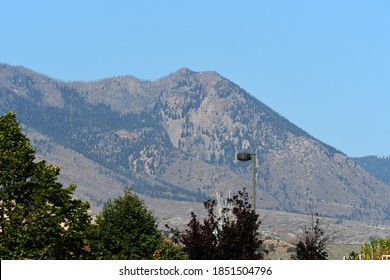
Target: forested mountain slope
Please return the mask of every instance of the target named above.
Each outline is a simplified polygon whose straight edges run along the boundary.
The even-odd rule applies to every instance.
[[[185,68],[156,81],[143,81],[133,77],[117,77],[91,82],[65,82],[53,79],[24,68],[0,64],[0,114],[14,110],[30,136],[40,155],[54,158],[73,172],[63,170],[68,180],[76,180],[80,197],[91,200],[94,206],[102,205],[107,198],[121,194],[123,186],[130,185],[137,192],[147,197],[177,201],[188,201],[201,202],[219,191],[227,192],[251,186],[251,164],[236,161],[236,153],[245,151],[257,154],[257,204],[259,208],[299,213],[318,212],[325,216],[364,221],[377,224],[390,224],[390,187],[367,172],[346,155],[314,138],[246,92],[237,85],[214,72],[194,72]]]

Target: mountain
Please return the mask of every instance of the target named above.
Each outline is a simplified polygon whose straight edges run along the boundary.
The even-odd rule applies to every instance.
[[[363,168],[377,178],[384,182],[388,184],[390,184],[390,157],[367,156],[366,156],[365,157],[353,158],[353,160],[357,163]]]
[[[92,82],[63,82],[37,73],[25,68],[0,64],[0,114],[14,110],[41,158],[62,166],[62,181],[78,184],[77,195],[83,199],[88,199],[97,211],[108,198],[121,195],[125,186],[130,186],[158,211],[159,215],[175,219],[185,208],[185,215],[189,218],[188,208],[200,209],[201,202],[219,192],[227,193],[245,187],[251,191],[251,164],[237,161],[236,154],[245,151],[257,154],[257,206],[261,209],[305,214],[315,212],[328,217],[361,221],[373,224],[390,225],[389,186],[373,176],[345,154],[313,137],[277,113],[232,82],[214,72],[194,72],[185,68],[155,81],[144,81],[130,76],[109,78]]]

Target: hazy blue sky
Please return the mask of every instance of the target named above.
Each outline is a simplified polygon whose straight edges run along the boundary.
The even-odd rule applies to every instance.
[[[132,75],[145,80],[154,80],[167,75],[185,66],[195,71],[213,70],[237,84],[282,115],[317,138],[352,156],[374,155],[390,155],[390,0],[322,0],[302,1],[298,0],[218,1],[207,0],[181,1],[118,0],[27,1],[2,1],[0,12],[0,62],[23,66],[61,80],[95,80],[116,75]]]

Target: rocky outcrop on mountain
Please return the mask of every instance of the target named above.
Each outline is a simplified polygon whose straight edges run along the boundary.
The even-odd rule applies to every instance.
[[[50,155],[61,150],[63,159],[69,165],[72,156],[99,168],[82,169],[96,170],[96,174],[105,174],[116,182],[102,182],[90,176],[88,187],[82,187],[82,196],[96,204],[100,203],[112,195],[119,195],[119,188],[109,184],[131,185],[135,191],[147,197],[180,201],[202,201],[220,191],[225,193],[246,187],[251,190],[251,164],[236,161],[237,152],[245,151],[257,154],[257,204],[258,208],[300,213],[318,212],[323,215],[340,219],[360,220],[377,224],[390,224],[390,208],[388,204],[390,189],[387,184],[377,179],[340,151],[316,139],[284,118],[235,84],[214,72],[194,72],[185,68],[156,81],[143,81],[133,77],[117,77],[91,82],[68,82],[58,81],[24,68],[0,64],[0,114],[14,109],[18,118],[31,133],[32,141],[40,153]],[[78,185],[86,184],[79,180]]]

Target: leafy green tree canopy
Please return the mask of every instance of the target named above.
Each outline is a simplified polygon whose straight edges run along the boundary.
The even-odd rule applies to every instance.
[[[0,259],[45,259],[49,258],[64,259],[82,258],[86,254],[85,243],[89,229],[91,219],[87,211],[90,204],[71,198],[76,186],[73,185],[65,189],[57,180],[60,171],[59,167],[47,165],[45,161],[35,161],[35,151],[31,146],[29,140],[21,131],[20,125],[17,121],[15,113],[11,112],[0,117]]]
[[[92,249],[97,254],[96,258],[101,259],[153,259],[153,254],[162,240],[161,232],[157,228],[156,219],[139,198],[130,189],[126,189],[123,197],[119,197],[113,200],[109,200],[100,213],[96,218],[97,229],[95,243]]]
[[[167,239],[161,242],[153,254],[154,259],[159,260],[186,260],[188,259],[188,255],[182,250],[182,247],[177,244],[173,243],[171,240]]]
[[[390,255],[390,239],[381,238],[372,240],[368,243],[364,243],[361,249],[362,257],[363,259],[368,260],[372,259],[377,260],[381,260],[383,256]]]

